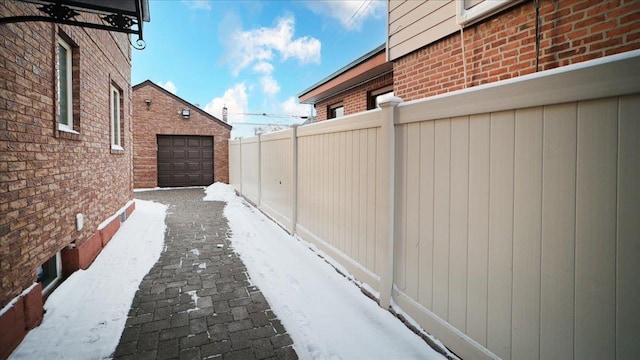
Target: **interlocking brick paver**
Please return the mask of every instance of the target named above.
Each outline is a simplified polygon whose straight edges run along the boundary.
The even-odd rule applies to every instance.
[[[292,345],[293,343],[289,335],[288,334],[285,334],[281,335],[277,335],[270,338],[270,340],[274,348],[278,348],[285,347],[289,345]]]
[[[137,198],[156,201],[169,205],[166,222],[165,248],[160,258],[141,283],[132,304],[128,319],[113,359],[270,359],[297,359],[291,339],[258,288],[250,283],[246,268],[231,246],[227,238],[229,231],[226,219],[223,214],[224,203],[202,201],[204,194],[203,189],[183,189],[136,193]]]
[[[196,347],[192,348],[181,351],[179,355],[179,360],[199,360],[202,358],[200,353],[200,349]]]

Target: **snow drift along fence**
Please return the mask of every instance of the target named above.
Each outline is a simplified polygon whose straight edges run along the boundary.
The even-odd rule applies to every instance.
[[[640,248],[640,190],[640,52],[636,51],[414,102],[397,104],[397,97],[373,111],[277,133],[230,143],[231,182],[235,188],[293,233],[314,244],[341,263],[354,276],[380,292],[381,307],[387,308],[391,301],[463,358],[573,358],[577,359],[632,358],[640,351],[640,311],[636,305],[639,298]],[[241,166],[231,164],[241,158]]]

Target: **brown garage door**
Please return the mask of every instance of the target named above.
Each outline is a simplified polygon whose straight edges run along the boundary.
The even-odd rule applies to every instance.
[[[208,136],[157,135],[158,151],[158,187],[201,186],[209,185],[213,183],[213,136]]]

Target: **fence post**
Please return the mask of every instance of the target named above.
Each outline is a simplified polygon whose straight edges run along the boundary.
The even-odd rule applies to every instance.
[[[239,173],[240,178],[239,181],[240,185],[239,188],[239,192],[242,197],[243,193],[243,173],[242,168],[243,164],[242,147],[242,138],[240,138],[239,140],[238,138],[239,156],[239,168],[240,166]]]
[[[244,178],[242,174],[242,138],[238,139],[238,147],[240,154],[239,156],[240,160],[239,159],[240,167],[240,189],[240,191],[239,189],[241,197],[243,195],[242,188],[242,183],[244,182]]]
[[[258,134],[257,137],[257,163],[258,161],[257,167],[258,171],[257,178],[258,193],[256,206],[260,209],[261,203],[261,188],[262,190],[261,177],[262,170],[261,166],[262,162],[261,155],[261,134]]]
[[[292,149],[292,163],[291,186],[291,204],[292,208],[291,219],[291,227],[290,232],[293,237],[296,231],[297,215],[297,204],[298,182],[298,152],[297,131],[298,125],[294,124],[292,127],[291,137]]]
[[[380,141],[380,145],[378,149],[378,157],[380,166],[378,171],[380,185],[379,194],[379,205],[378,210],[381,212],[379,229],[383,238],[383,259],[382,270],[380,276],[380,306],[384,309],[389,309],[392,297],[393,287],[393,283],[395,223],[395,118],[397,105],[401,103],[402,99],[395,97],[382,98],[379,105],[382,109],[382,121]]]

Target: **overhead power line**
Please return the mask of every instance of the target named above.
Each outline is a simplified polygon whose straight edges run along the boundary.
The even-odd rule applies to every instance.
[[[351,16],[345,25],[347,27],[355,20],[356,20],[365,13],[365,10],[371,5],[374,0],[365,0]],[[343,30],[340,31],[340,36],[334,37],[332,42],[327,45],[326,48],[325,54],[331,54],[335,48],[336,44],[342,40],[347,33]]]
[[[228,113],[234,115],[256,116],[262,116],[272,118],[280,118],[285,119],[290,118],[305,119],[309,117],[305,115],[301,115],[279,114],[257,113]]]

